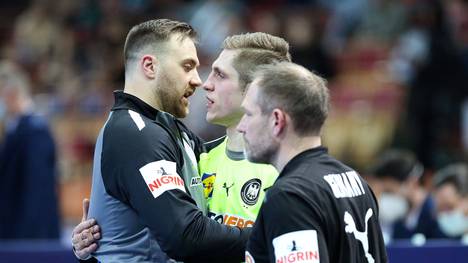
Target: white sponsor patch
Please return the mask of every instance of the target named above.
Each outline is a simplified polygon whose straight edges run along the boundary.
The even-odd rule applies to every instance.
[[[176,167],[176,163],[170,161],[162,160],[160,161],[152,162],[147,164],[141,168],[139,170],[143,177],[152,195],[156,198],[162,194],[167,190],[178,189],[185,192],[184,181],[177,173]]]
[[[275,262],[278,263],[306,262],[310,263],[315,262],[320,262],[318,246],[318,241],[317,234],[316,230],[302,230],[284,234],[273,239],[272,243],[274,248],[275,258]]]
[[[134,122],[137,126],[140,131],[145,127],[145,124],[142,118],[139,113],[136,112],[131,110],[128,110],[128,112]]]
[[[193,186],[201,185],[202,183],[201,177],[199,176],[194,176],[196,177],[192,177],[191,180],[190,187],[195,187]]]
[[[255,261],[251,254],[247,251],[245,253],[245,263],[255,263]]]

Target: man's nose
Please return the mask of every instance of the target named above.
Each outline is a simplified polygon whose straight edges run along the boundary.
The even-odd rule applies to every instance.
[[[199,75],[197,70],[195,70],[194,73],[193,78],[192,76],[191,82],[190,82],[192,86],[197,87],[199,87],[202,83],[202,82]]]
[[[236,128],[237,131],[241,133],[245,133],[244,124],[244,116],[242,116],[242,117]]]
[[[213,91],[214,89],[214,85],[212,83],[208,78],[203,84],[202,87],[205,91]]]

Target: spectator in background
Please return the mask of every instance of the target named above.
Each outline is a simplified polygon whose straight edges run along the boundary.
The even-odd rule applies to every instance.
[[[296,63],[316,72],[326,78],[332,78],[335,72],[334,63],[332,58],[323,46],[323,36],[325,11],[317,7],[311,7],[301,6],[300,9],[292,9],[287,12],[287,15],[284,20],[284,31],[285,37],[291,44],[291,54]]]
[[[434,178],[434,194],[437,210],[437,220],[443,233],[452,238],[458,238],[462,237],[464,243],[468,243],[468,165],[460,163],[447,166],[437,172]]]
[[[468,96],[468,68],[464,66],[462,56],[452,34],[453,29],[447,21],[448,16],[444,12],[444,5],[451,1],[430,0],[432,1],[420,1],[411,9],[413,23],[428,42],[428,52],[423,64],[418,65],[414,73],[414,77],[411,81],[408,95],[406,119],[402,122],[403,126],[406,147],[413,149],[424,166],[429,169],[437,169],[462,157],[461,130],[461,105]]]
[[[378,186],[381,191],[379,200],[380,210],[380,218],[382,227],[387,243],[393,239],[400,239],[411,238],[414,234],[421,233],[427,238],[439,238],[444,237],[438,228],[435,216],[435,205],[433,199],[420,183],[420,177],[423,175],[424,169],[411,151],[393,149],[385,152],[380,156],[372,170],[372,174],[376,177]]]
[[[0,144],[0,212],[0,239],[32,238],[59,239],[59,221],[55,180],[56,172],[56,164],[55,143],[46,120],[41,116],[34,114],[33,104],[30,95],[28,78],[22,71],[9,62],[0,62],[0,98],[5,107],[4,125],[5,129],[4,137]]]

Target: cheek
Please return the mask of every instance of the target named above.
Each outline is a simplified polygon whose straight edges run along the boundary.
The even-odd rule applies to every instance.
[[[224,85],[219,87],[219,95],[218,95],[223,104],[223,106],[240,106],[240,105],[242,101],[242,96],[240,92],[237,87],[231,84],[226,84]]]
[[[251,119],[247,124],[248,129],[250,132],[251,136],[256,137],[262,137],[265,135],[261,134],[265,132],[264,128],[265,128],[259,120],[253,119]]]

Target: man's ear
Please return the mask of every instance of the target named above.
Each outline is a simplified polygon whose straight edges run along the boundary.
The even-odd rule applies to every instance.
[[[286,114],[285,112],[280,109],[277,108],[273,110],[271,114],[272,118],[273,131],[273,135],[277,137],[281,136],[281,134],[285,131],[287,123]]]
[[[156,77],[157,67],[157,62],[158,62],[155,56],[149,55],[144,55],[141,60],[141,67],[144,75],[149,79],[153,79]]]

